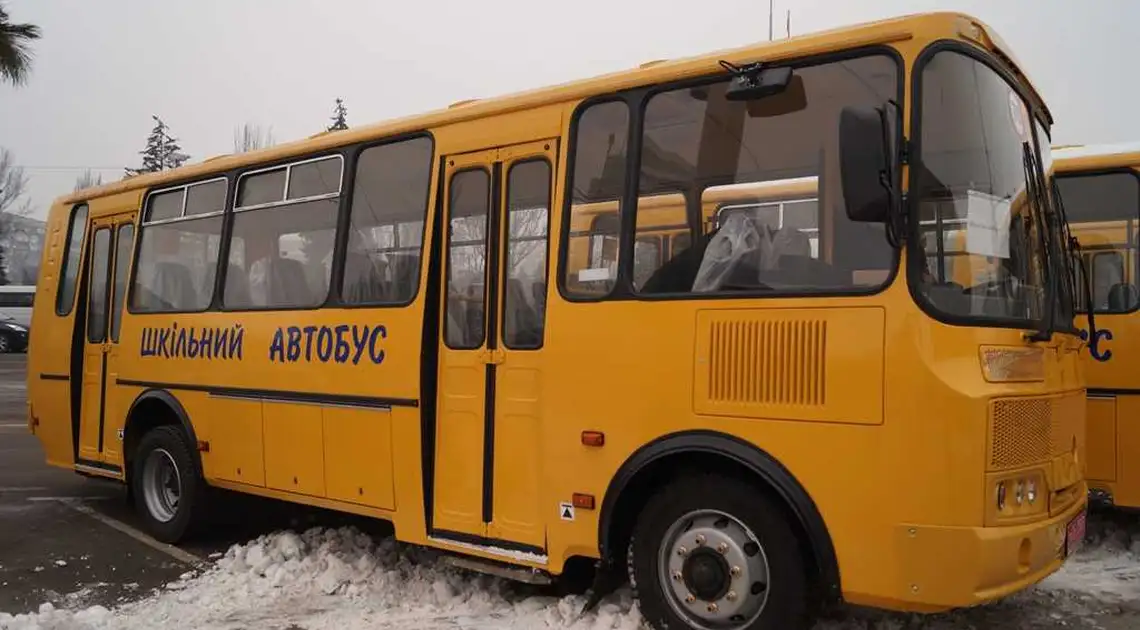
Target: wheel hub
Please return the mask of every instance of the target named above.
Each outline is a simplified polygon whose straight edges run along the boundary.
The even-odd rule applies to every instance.
[[[722,555],[707,547],[700,547],[692,552],[684,561],[682,568],[683,583],[698,599],[708,602],[715,601],[723,597],[729,590],[731,569]]]
[[[666,532],[659,551],[659,574],[668,605],[692,627],[708,630],[746,628],[759,617],[767,603],[769,590],[769,566],[763,549],[750,529],[733,516],[715,510],[699,510],[688,514],[677,520]]]

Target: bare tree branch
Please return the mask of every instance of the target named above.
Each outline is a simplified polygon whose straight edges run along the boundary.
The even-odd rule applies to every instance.
[[[0,148],[0,213],[11,213],[24,216],[31,212],[31,199],[21,200],[26,191],[28,180],[23,168],[16,166],[14,154],[8,149]]]
[[[101,185],[103,183],[101,174],[95,174],[90,169],[86,169],[82,175],[77,178],[74,189],[77,192],[89,188]]]
[[[234,135],[234,153],[242,153],[252,151],[272,146],[275,142],[271,127],[263,129],[260,125],[256,125],[249,123],[244,123],[240,129],[235,130]]]

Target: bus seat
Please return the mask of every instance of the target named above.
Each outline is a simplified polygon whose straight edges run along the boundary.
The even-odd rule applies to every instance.
[[[642,293],[656,294],[669,293],[687,293],[691,291],[700,265],[709,242],[716,234],[715,230],[700,236],[693,244],[676,255],[655,270],[640,289]]]
[[[531,289],[534,307],[540,319],[540,324],[544,320],[545,314],[546,290],[547,286],[545,280],[538,280],[531,285]]]
[[[1127,283],[1117,283],[1112,286],[1109,291],[1107,297],[1108,309],[1114,312],[1124,312],[1132,309],[1136,305],[1137,292],[1135,287]]]
[[[395,262],[392,272],[392,278],[390,289],[393,301],[400,302],[410,300],[414,295],[418,286],[419,258],[417,254],[400,254],[395,257]]]
[[[276,258],[270,268],[270,278],[269,293],[271,305],[311,305],[314,300],[309,288],[303,266],[299,261],[287,258]]]
[[[343,298],[354,303],[378,302],[385,299],[385,282],[381,270],[368,254],[357,252],[348,252],[345,257],[343,289]]]
[[[248,305],[251,299],[249,288],[248,278],[240,266],[230,263],[227,267],[224,292],[225,300],[230,303],[240,305]]]
[[[534,346],[538,344],[538,332],[539,326],[536,312],[528,301],[521,281],[517,279],[510,279],[507,283],[507,295],[511,300],[503,302],[510,305],[510,309],[504,313],[505,322],[504,331],[504,338],[509,346]]]
[[[164,304],[160,307],[176,310],[192,310],[199,306],[199,294],[192,279],[189,269],[180,263],[172,261],[162,261],[155,264],[153,291]]]

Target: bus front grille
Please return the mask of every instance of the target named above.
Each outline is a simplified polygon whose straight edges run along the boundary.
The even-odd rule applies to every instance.
[[[1057,396],[998,399],[991,402],[988,453],[989,469],[994,470],[1009,469],[1045,461],[1053,457],[1068,453],[1075,447],[1083,451],[1083,434],[1080,430],[1085,415],[1085,400],[1082,392],[1073,392]]]

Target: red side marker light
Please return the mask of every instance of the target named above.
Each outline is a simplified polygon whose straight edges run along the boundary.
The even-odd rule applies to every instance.
[[[572,503],[576,509],[577,508],[588,510],[593,510],[595,507],[595,497],[589,494],[575,493],[572,496]]]
[[[583,431],[581,435],[581,444],[588,446],[600,447],[604,445],[605,441],[605,437],[603,432],[593,431]]]

